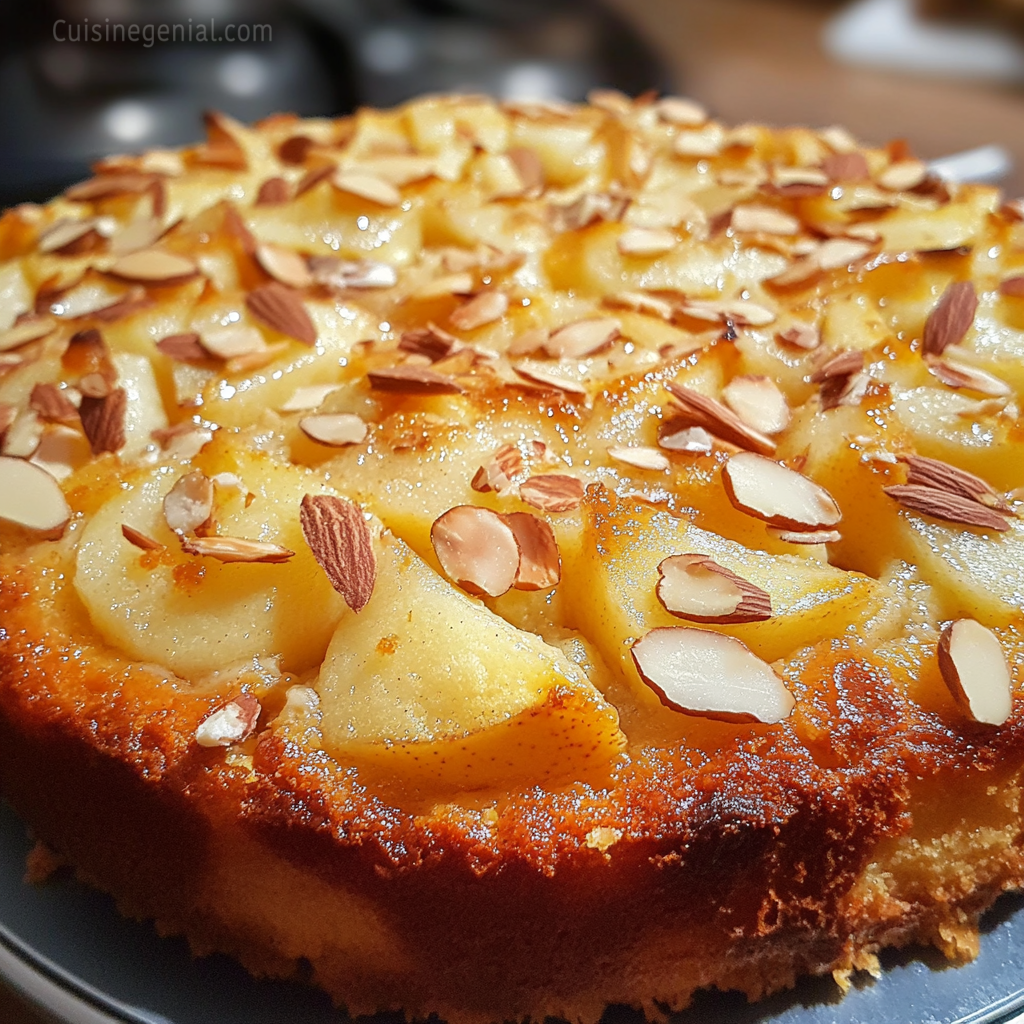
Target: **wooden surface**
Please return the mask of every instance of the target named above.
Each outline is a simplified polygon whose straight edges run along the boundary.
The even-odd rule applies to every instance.
[[[674,68],[681,91],[706,103],[715,115],[729,122],[760,121],[774,124],[845,125],[867,142],[881,142],[898,137],[906,138],[920,157],[930,158],[998,141],[1013,154],[1016,170],[1004,185],[1010,195],[1024,194],[1024,95],[1012,89],[953,80],[919,78],[838,65],[827,57],[821,44],[822,27],[841,4],[792,0],[607,0],[636,24]],[[5,1024],[49,1024],[49,1020],[30,1010],[21,999],[0,985],[0,1023]]]

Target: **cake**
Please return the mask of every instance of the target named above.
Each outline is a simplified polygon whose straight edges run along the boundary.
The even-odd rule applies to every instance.
[[[663,1014],[709,986],[759,998],[809,975],[877,972],[880,948],[925,942],[962,961],[976,954],[979,916],[1002,892],[1022,886],[1024,528],[1019,520],[1024,454],[1017,394],[1024,383],[1024,210],[989,188],[938,181],[903,143],[864,148],[841,129],[726,127],[691,100],[597,92],[586,106],[441,96],[330,121],[277,116],[250,127],[211,113],[202,146],[110,158],[50,204],[14,207],[0,219],[0,789],[48,852],[165,934],[184,934],[197,954],[226,951],[257,975],[308,978],[355,1015],[389,1009],[465,1023],[554,1016],[593,1023],[611,1002]]]

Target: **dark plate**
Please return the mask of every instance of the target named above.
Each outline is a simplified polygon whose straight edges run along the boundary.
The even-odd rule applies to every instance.
[[[23,884],[25,856],[31,846],[21,822],[6,805],[0,803],[0,948],[33,967],[42,984],[53,983],[74,993],[84,1005],[135,1024],[341,1024],[351,1018],[333,1009],[323,994],[297,984],[254,980],[234,961],[220,955],[193,960],[183,939],[160,939],[150,926],[120,918],[110,898],[77,883],[65,872],[40,887]],[[805,979],[794,990],[752,1005],[736,994],[701,993],[688,1011],[674,1016],[673,1024],[997,1024],[1006,1024],[1024,1008],[1024,895],[1003,897],[985,918],[979,959],[961,968],[949,967],[941,956],[925,949],[884,954],[884,975],[877,981],[863,976],[844,999],[830,979]],[[641,1016],[623,1008],[610,1008],[605,1024],[639,1024]],[[377,1024],[397,1024],[397,1015],[381,1016]]]

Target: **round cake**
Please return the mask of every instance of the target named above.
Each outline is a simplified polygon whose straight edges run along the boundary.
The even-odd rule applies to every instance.
[[[307,977],[355,1015],[387,1009],[469,1024],[552,1015],[594,1023],[610,1002],[658,1013],[685,1006],[699,988],[739,989],[754,1000],[807,974],[875,972],[880,947],[928,942],[961,961],[977,951],[979,915],[1004,891],[1024,885],[1022,843],[1024,530],[1018,517],[1024,482],[1024,210],[990,188],[939,181],[902,143],[863,148],[843,130],[720,125],[691,100],[595,92],[586,106],[442,96],[331,121],[275,117],[251,127],[209,114],[207,142],[190,149],[111,157],[55,201],[8,210],[0,229],[0,788],[46,849],[165,934],[185,934],[197,954],[224,950],[259,975]]]

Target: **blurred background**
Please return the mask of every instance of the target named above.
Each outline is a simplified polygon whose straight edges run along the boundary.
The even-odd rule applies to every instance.
[[[1003,177],[1009,193],[1024,192],[1024,0],[593,0],[36,0],[30,3],[8,1],[0,6],[0,137],[0,205],[45,197],[87,175],[89,163],[108,153],[187,143],[201,137],[201,111],[212,107],[249,121],[279,110],[307,115],[344,113],[362,105],[391,105],[417,93],[442,90],[485,91],[502,97],[582,99],[592,87],[615,87],[633,95],[650,88],[695,96],[726,121],[762,120],[771,123],[844,124],[869,142],[905,137],[918,154],[929,159],[991,143],[1001,143],[1014,169],[991,152],[983,174]]]

